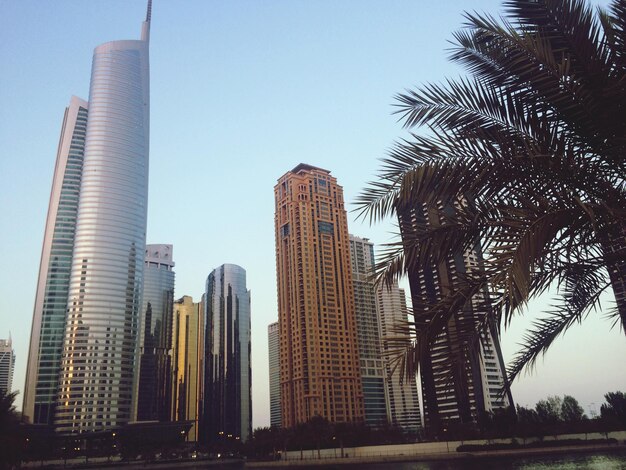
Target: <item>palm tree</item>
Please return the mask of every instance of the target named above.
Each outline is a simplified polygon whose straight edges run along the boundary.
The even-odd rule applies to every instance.
[[[608,314],[626,333],[626,183],[626,0],[613,0],[606,10],[595,11],[582,0],[509,0],[504,3],[505,17],[499,20],[484,14],[466,13],[467,28],[455,34],[451,60],[463,64],[472,76],[424,86],[397,96],[397,110],[406,128],[425,127],[427,131],[397,143],[384,161],[378,180],[369,184],[356,201],[362,216],[373,222],[389,216],[399,217],[402,240],[387,247],[377,265],[378,279],[391,282],[424,266],[436,266],[452,254],[461,253],[480,245],[485,256],[482,269],[467,274],[448,292],[422,309],[422,316],[415,316],[416,343],[404,352],[404,368],[413,373],[432,342],[450,320],[479,292],[488,292],[492,304],[487,321],[505,327],[529,300],[546,292],[551,285],[559,288],[555,306],[532,325],[509,369],[510,381],[548,349],[554,339],[598,307],[601,293],[612,287],[616,302]],[[449,208],[438,225],[416,222],[414,212],[432,207]],[[402,230],[405,220],[412,220],[411,230]]]

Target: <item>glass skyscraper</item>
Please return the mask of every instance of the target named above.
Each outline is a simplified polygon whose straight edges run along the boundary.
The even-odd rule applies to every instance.
[[[172,338],[174,291],[175,277],[172,245],[160,244],[146,245],[145,255],[143,293],[139,337],[139,355],[136,384],[137,390],[133,395],[135,401],[136,421],[167,421],[171,420],[172,366]]]
[[[58,381],[65,326],[68,292],[82,172],[88,111],[88,103],[76,97],[72,97],[69,105],[65,111],[57,155],[44,237],[34,309],[24,394],[23,413],[35,424],[51,424],[58,396]]]
[[[350,255],[353,283],[361,377],[362,382],[365,419],[366,424],[373,426],[386,424],[389,420],[385,388],[383,361],[381,350],[379,310],[377,310],[375,281],[373,277],[375,260],[374,255],[374,245],[369,240],[350,235]]]
[[[172,420],[177,421],[193,421],[187,437],[189,441],[198,441],[198,431],[199,409],[202,401],[202,389],[203,383],[202,378],[204,373],[203,342],[204,337],[203,324],[204,300],[195,304],[191,296],[184,296],[175,302],[174,306],[173,343],[173,367]]]
[[[250,361],[251,349],[250,292],[246,287],[246,273],[244,269],[234,264],[225,264],[211,272],[207,279],[205,299],[205,358],[204,391],[200,436],[202,442],[214,442],[229,439],[246,441],[252,433],[251,365]]]
[[[58,156],[46,229],[35,307],[25,394],[25,414],[36,422],[53,423],[58,432],[75,433],[105,430],[125,424],[130,420],[139,314],[141,305],[147,207],[149,135],[149,68],[148,51],[151,3],[142,29],[141,39],[109,42],[98,46],[94,52],[88,104],[74,99],[66,115]]]

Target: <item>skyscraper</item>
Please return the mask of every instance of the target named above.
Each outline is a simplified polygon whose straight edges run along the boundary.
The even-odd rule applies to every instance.
[[[24,392],[23,414],[35,424],[51,424],[58,397],[58,384],[65,327],[68,293],[83,163],[88,110],[87,102],[73,96],[65,111],[57,154],[43,243],[35,301]]]
[[[358,421],[364,419],[363,398],[359,362],[353,289],[351,276],[347,221],[342,189],[329,171],[306,164],[300,164],[280,178],[274,189],[275,199],[275,226],[280,342],[281,409],[283,427],[289,428],[319,415],[333,422]]]
[[[172,376],[171,371],[173,310],[175,277],[172,245],[152,244],[146,246],[145,254],[144,275],[138,350],[136,390],[133,395],[136,411],[135,416],[138,421],[169,421],[171,417]]]
[[[204,302],[194,303],[192,297],[184,296],[174,302],[173,351],[173,382],[172,405],[172,419],[176,421],[193,421],[187,437],[189,441],[198,441],[198,434],[199,412],[202,399],[202,390],[204,371],[203,343],[204,337],[203,317],[204,307]]]
[[[509,391],[504,397],[500,395],[505,379],[504,373],[505,369],[496,328],[492,322],[487,322],[477,339],[473,332],[479,324],[484,324],[485,316],[491,307],[488,291],[483,291],[468,299],[462,309],[450,318],[440,334],[429,344],[428,352],[420,364],[424,414],[424,423],[427,429],[437,432],[454,423],[480,426],[485,411],[512,406],[512,398]],[[435,265],[411,268],[408,273],[414,314],[418,323],[427,324],[430,320],[429,309],[445,295],[459,287],[463,279],[482,270],[482,254],[478,240],[474,247],[463,252],[454,253]],[[446,214],[453,214],[459,207],[428,207],[423,204],[399,210],[399,220],[401,233],[404,240],[414,239],[427,227],[440,227],[446,225]]]
[[[361,377],[362,379],[365,421],[368,425],[375,426],[389,422],[386,397],[380,334],[380,321],[376,301],[376,295],[375,282],[373,277],[375,260],[374,255],[374,245],[369,240],[350,235],[350,254],[353,282]]]
[[[393,353],[396,346],[402,341],[411,342],[410,335],[402,327],[408,320],[405,293],[396,283],[392,286],[378,285],[377,290],[377,304],[380,317],[381,335],[386,381],[386,389],[389,405],[391,423],[411,432],[416,432],[422,426],[417,385],[415,378],[408,380],[403,377],[402,372],[396,365]]]
[[[246,287],[246,273],[244,269],[234,264],[223,264],[208,276],[206,285],[205,326],[205,358],[204,391],[200,438],[203,442],[212,442],[224,439],[247,441],[252,432],[251,363],[251,341],[250,292]]]
[[[104,430],[122,425],[130,420],[138,320],[142,288],[147,206],[149,127],[149,78],[148,49],[151,5],[150,1],[140,40],[113,41],[99,46],[94,50],[88,109],[85,103],[73,100],[67,113],[59,149],[44,243],[31,340],[26,388],[25,412],[37,422],[53,421],[58,432],[73,433]],[[82,133],[84,129],[85,133],[83,153]],[[82,152],[82,173],[79,168]]]
[[[0,340],[0,390],[8,393],[12,393],[12,384],[15,361],[15,354],[12,345],[12,341],[10,337],[8,340]]]
[[[279,352],[280,348],[279,329],[279,323],[275,322],[268,325],[268,340],[269,362],[269,376],[270,398],[270,423],[271,427],[281,427],[282,423],[281,416],[280,381],[280,361]]]

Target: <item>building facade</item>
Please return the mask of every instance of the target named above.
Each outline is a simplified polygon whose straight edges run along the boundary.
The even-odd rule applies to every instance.
[[[7,340],[0,339],[0,390],[8,394],[12,392],[12,385],[15,362],[15,353],[12,346],[12,339],[10,338]]]
[[[52,424],[58,396],[58,384],[65,328],[66,314],[80,187],[81,183],[88,111],[88,103],[74,96],[65,111],[57,154],[44,236],[35,301],[24,392],[23,413],[33,424]]]
[[[281,412],[280,385],[280,360],[279,353],[280,347],[279,324],[277,321],[268,326],[268,340],[269,362],[269,377],[270,399],[270,423],[271,427],[282,427]]]
[[[510,391],[504,396],[500,393],[505,383],[505,369],[496,328],[492,322],[485,322],[485,316],[491,307],[488,291],[483,291],[467,300],[463,308],[449,319],[440,335],[429,344],[428,352],[422,359],[420,367],[425,427],[436,434],[454,424],[480,426],[485,413],[494,409],[514,406]],[[437,264],[409,269],[408,274],[415,322],[426,325],[430,322],[429,309],[447,294],[459,288],[463,279],[481,271],[482,267],[482,254],[478,241],[473,249],[451,254]],[[459,207],[428,207],[424,205],[417,205],[411,208],[399,210],[399,223],[403,240],[413,240],[427,227],[445,226],[447,215],[453,214]],[[476,336],[479,325],[485,325]]]
[[[399,288],[397,283],[391,286],[379,285],[376,290],[378,310],[380,316],[381,336],[386,382],[386,392],[388,400],[390,413],[390,422],[410,432],[418,432],[422,425],[417,384],[415,378],[409,380],[404,377],[394,356],[394,350],[400,345],[405,344],[411,341],[410,335],[404,327],[408,321],[406,299],[404,290]]]
[[[333,422],[361,421],[364,417],[353,290],[351,274],[347,219],[343,198],[343,190],[329,171],[306,164],[300,164],[280,178],[274,189],[275,199],[275,227],[280,346],[281,409],[283,427],[289,428],[319,415]]]
[[[138,355],[136,373],[136,391],[133,393],[136,421],[167,421],[171,419],[172,369],[172,332],[175,277],[172,245],[160,244],[151,244],[146,246],[145,254],[142,305],[139,327]]]
[[[132,419],[132,396],[143,278],[148,187],[149,119],[149,73],[148,52],[150,17],[150,4],[140,39],[104,43],[95,49],[93,59],[81,186],[78,205],[59,380],[59,388],[54,420],[56,431],[63,433],[96,432],[124,425]]]
[[[374,271],[375,260],[374,253],[374,245],[366,239],[350,235],[350,254],[354,295],[360,364],[360,371],[362,380],[365,421],[370,427],[388,423],[389,419],[387,402],[385,392],[385,382],[380,333],[380,320],[377,305]]]
[[[247,441],[252,432],[251,359],[251,343],[250,292],[246,286],[246,273],[244,269],[234,264],[225,264],[211,272],[207,279],[205,297],[206,301],[205,312],[204,390],[200,439],[204,442],[217,442],[229,439]]]
[[[172,404],[172,419],[176,421],[193,421],[187,437],[188,441],[198,441],[199,412],[202,401],[202,391],[204,368],[204,324],[203,320],[204,302],[194,303],[192,297],[184,296],[175,301],[173,309],[173,368],[172,373],[173,377]]]

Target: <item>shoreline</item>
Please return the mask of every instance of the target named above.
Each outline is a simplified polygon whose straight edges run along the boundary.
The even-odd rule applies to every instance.
[[[246,461],[245,468],[307,467],[334,465],[353,465],[374,463],[412,462],[454,460],[479,460],[485,458],[502,458],[566,454],[571,453],[593,453],[626,451],[626,444],[595,444],[593,445],[585,445],[533,448],[477,451],[467,452],[426,453],[406,455],[389,455],[353,457],[273,461]]]

